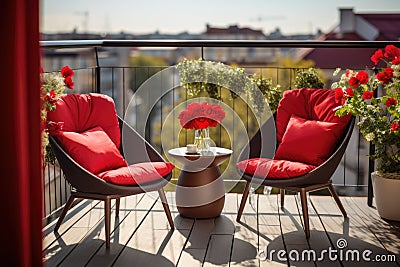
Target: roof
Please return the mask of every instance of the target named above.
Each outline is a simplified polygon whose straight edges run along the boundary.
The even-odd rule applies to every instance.
[[[330,49],[320,48],[305,48],[299,50],[297,57],[300,59],[304,59],[313,60],[318,68],[334,68],[338,67],[355,68],[364,68],[371,65],[370,57],[376,49],[370,48],[360,48],[356,50],[349,48],[334,48]],[[354,13],[354,16],[359,18],[367,23],[371,26],[370,30],[376,29],[378,34],[376,35],[375,40],[384,40],[389,41],[400,40],[400,14],[387,13],[369,14],[362,14]],[[356,30],[352,32],[340,32],[340,27],[339,25],[327,33],[318,37],[317,40],[339,40],[362,41],[366,40],[362,35],[363,33]],[[364,32],[367,28],[363,28]]]
[[[211,27],[208,25],[205,33],[203,34],[210,35],[222,35],[226,34],[233,35],[256,35],[265,36],[262,30],[256,30],[246,27],[241,28],[236,25],[232,25],[227,28],[223,28]]]
[[[356,14],[356,15],[361,17],[367,21],[379,30],[380,35],[381,39],[386,40],[398,40],[400,37],[400,14],[386,13],[380,13],[378,14]]]

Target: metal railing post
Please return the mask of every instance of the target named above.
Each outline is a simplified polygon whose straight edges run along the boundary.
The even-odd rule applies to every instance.
[[[95,92],[97,93],[101,93],[101,89],[100,85],[101,79],[100,67],[98,53],[98,49],[99,48],[95,47],[95,58],[96,62],[95,71]]]

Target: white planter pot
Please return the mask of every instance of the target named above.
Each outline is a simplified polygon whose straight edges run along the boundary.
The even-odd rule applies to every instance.
[[[376,206],[378,212],[381,217],[386,219],[400,221],[400,179],[390,179],[382,177],[379,173],[375,172],[372,175],[372,179],[374,191]]]

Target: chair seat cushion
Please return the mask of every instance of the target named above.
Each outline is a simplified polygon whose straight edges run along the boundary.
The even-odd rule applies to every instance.
[[[292,115],[289,121],[286,131],[283,136],[282,141],[277,150],[274,159],[300,162],[316,166],[322,164],[332,153],[341,137],[343,129],[342,125],[338,123],[309,120]]]
[[[291,178],[301,176],[306,174],[316,168],[315,166],[309,165],[302,163],[283,160],[279,160],[264,158],[250,158],[252,159],[245,160],[238,163],[237,166],[241,171],[245,173],[253,176],[257,176],[262,178],[275,179],[280,179]]]
[[[72,132],[66,132],[60,131],[56,136],[61,145],[74,160],[84,168],[93,174],[96,174],[107,170],[119,168],[127,165],[124,159],[113,142],[101,127],[95,127],[82,133]]]
[[[173,170],[174,166],[172,163],[166,162],[144,162],[131,165],[127,167],[117,168],[119,169],[105,171],[96,175],[107,182],[119,185],[138,185],[154,181],[160,179],[165,176],[169,174]]]

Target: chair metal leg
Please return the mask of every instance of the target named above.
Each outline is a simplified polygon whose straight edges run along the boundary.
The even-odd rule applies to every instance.
[[[306,238],[309,239],[310,235],[309,220],[308,209],[307,200],[307,196],[306,191],[303,187],[300,192],[302,209],[303,215]]]
[[[285,193],[285,189],[280,189],[280,198],[281,208],[285,207],[284,206]]]
[[[169,207],[163,188],[162,188],[158,190],[159,195],[162,202],[163,207],[168,219],[168,221],[170,225],[171,229],[174,229],[174,224]]]
[[[250,182],[247,182],[244,189],[242,198],[241,203],[239,208],[238,213],[236,220],[238,222],[239,222],[243,212],[245,204],[247,200],[250,188]]]
[[[107,197],[104,201],[105,217],[105,226],[106,244],[106,248],[109,248],[110,246],[110,232],[111,214],[111,199]]]
[[[69,210],[72,205],[75,198],[75,197],[71,195],[68,200],[64,207],[64,208],[60,216],[54,229],[54,231],[56,231],[57,232],[59,228],[60,227],[62,222],[66,215],[68,210]]]
[[[331,183],[328,187],[329,190],[336,203],[341,211],[344,217],[347,217],[347,214],[337,194],[332,184]]]
[[[116,213],[116,217],[119,217],[120,203],[120,198],[116,198],[116,208],[115,209]]]

